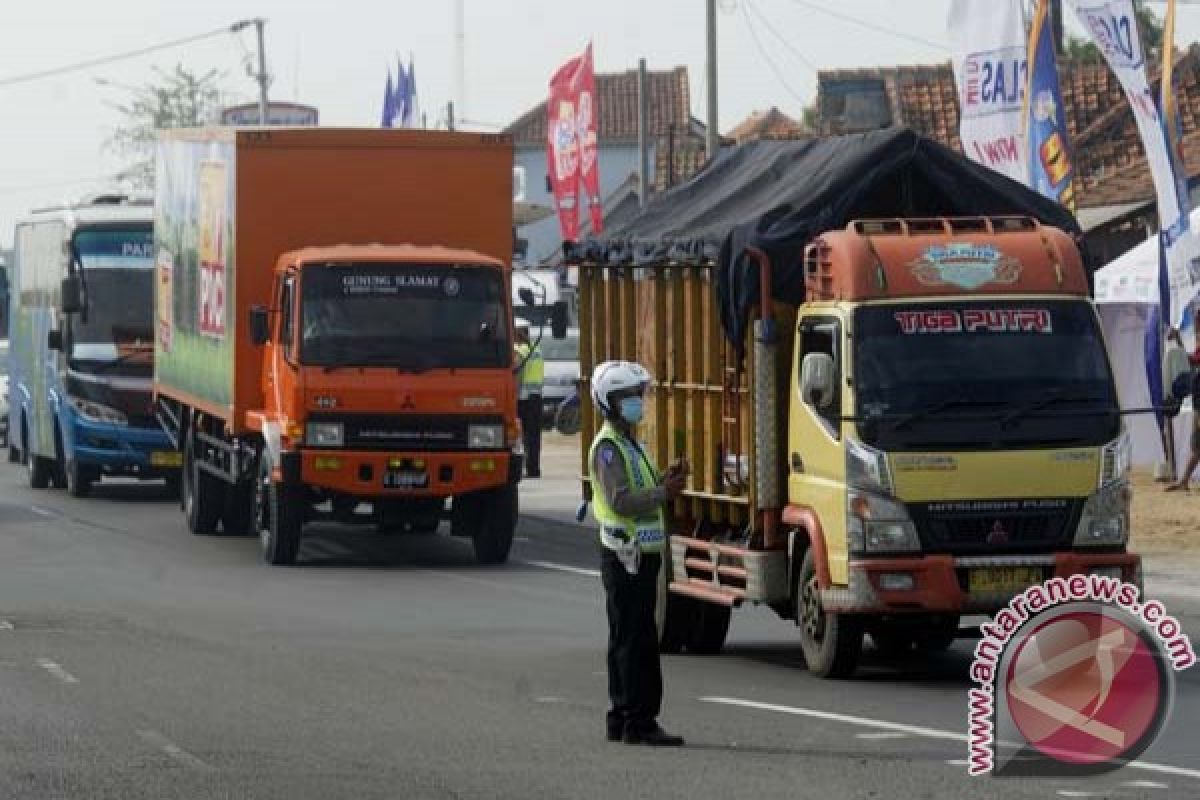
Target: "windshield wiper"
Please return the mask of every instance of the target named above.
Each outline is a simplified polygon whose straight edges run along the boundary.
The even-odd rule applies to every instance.
[[[152,354],[152,350],[148,348],[144,349],[137,349],[126,353],[111,360],[99,361],[91,359],[72,359],[73,364],[77,364],[81,361],[92,362],[98,364],[93,370],[85,370],[96,373],[105,372],[115,367],[126,363],[137,358],[142,358]],[[152,365],[152,360],[146,366]]]
[[[1092,395],[1075,395],[1067,394],[1061,389],[1055,389],[1046,393],[1041,397],[1011,411],[1001,419],[1001,426],[1006,427],[1021,418],[1060,403],[1097,403],[1107,401],[1107,397]],[[1090,409],[1087,414],[1108,413],[1115,409]]]
[[[936,402],[922,409],[904,415],[889,427],[892,432],[898,431],[908,427],[916,422],[951,409],[962,407],[979,407],[1001,405],[1000,401],[992,400],[976,399],[957,396]]]

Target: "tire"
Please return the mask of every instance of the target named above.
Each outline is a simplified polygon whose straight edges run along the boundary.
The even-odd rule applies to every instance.
[[[26,447],[26,463],[30,488],[40,490],[49,488],[53,479],[54,465],[54,460],[34,455],[27,442]]]
[[[876,650],[888,658],[902,658],[912,653],[915,640],[914,631],[910,628],[882,621],[875,621],[866,626],[867,631]]]
[[[504,564],[508,559],[518,519],[518,497],[516,485],[511,484],[482,493],[480,506],[482,512],[471,536],[477,561],[481,564],[490,565]]]
[[[957,637],[961,618],[956,614],[931,618],[928,623],[917,630],[914,636],[914,644],[919,651],[926,653],[932,653],[943,652],[952,646]]]
[[[723,648],[730,624],[732,610],[730,607],[708,602],[696,601],[696,615],[693,620],[687,646],[689,652],[696,655],[717,655]]]
[[[100,477],[99,470],[92,466],[79,464],[76,460],[72,459],[67,461],[63,469],[63,473],[67,491],[72,496],[82,498],[90,495],[93,485]]]
[[[10,444],[8,448],[8,460],[10,464],[18,464],[22,462],[21,452],[19,448],[12,444]]]
[[[847,678],[853,675],[860,657],[863,640],[862,621],[856,617],[825,612],[821,606],[813,551],[810,547],[805,553],[796,581],[796,596],[797,600],[796,619],[800,629],[800,640],[808,670],[820,678]]]
[[[697,603],[692,598],[668,591],[660,602],[665,603],[659,634],[660,638],[659,647],[660,653],[673,654],[680,654],[691,641]]]
[[[578,433],[580,429],[581,419],[580,409],[577,403],[566,405],[561,405],[557,410],[555,415],[554,424],[555,429],[561,434],[566,435],[574,435]]]
[[[265,563],[272,566],[290,566],[295,564],[299,552],[302,535],[304,508],[298,491],[272,480],[270,459],[264,453],[259,460],[258,478],[255,484],[253,511],[254,522],[259,534],[262,558]]]
[[[193,440],[190,436],[185,445],[182,484],[182,504],[188,528],[194,535],[210,535],[216,532],[223,506],[223,486],[216,478],[202,471],[195,457]]]
[[[64,489],[68,488],[67,463],[61,430],[56,421],[54,434],[55,446],[55,458],[53,462],[53,469],[51,477],[51,483],[54,488],[59,488]]]

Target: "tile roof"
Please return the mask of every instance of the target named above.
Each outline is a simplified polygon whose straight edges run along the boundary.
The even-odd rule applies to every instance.
[[[622,73],[596,73],[596,110],[599,141],[634,141],[637,137],[638,93],[638,70],[629,70]],[[687,67],[679,66],[669,70],[648,72],[648,127],[650,136],[663,136],[673,125],[678,130],[687,130],[691,123],[690,94]],[[512,135],[517,146],[544,145],[546,133],[546,101],[524,113],[504,130]]]
[[[706,143],[702,137],[694,135],[681,135],[677,133],[673,136],[663,136],[658,138],[655,149],[654,191],[660,192],[686,181],[699,172],[706,162]],[[668,167],[668,160],[673,160],[670,171]]]
[[[814,133],[800,122],[783,113],[776,106],[764,111],[755,111],[725,135],[738,143],[760,139],[790,139],[810,136]]]

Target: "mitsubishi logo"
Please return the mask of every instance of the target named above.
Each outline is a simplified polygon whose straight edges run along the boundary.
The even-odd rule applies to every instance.
[[[1010,536],[999,520],[994,523],[986,539],[987,544],[992,545],[997,545],[1008,544],[1010,541]]]

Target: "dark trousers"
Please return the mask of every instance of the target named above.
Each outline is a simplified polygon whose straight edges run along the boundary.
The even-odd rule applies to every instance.
[[[658,573],[662,556],[658,554],[643,554],[637,575],[630,575],[612,551],[604,548],[602,558],[602,579],[606,592],[606,606],[609,632],[607,656],[608,679],[611,708],[607,715],[610,725],[623,723],[626,729],[643,730],[653,727],[660,711],[663,690],[655,616]]]
[[[518,401],[518,414],[522,425],[525,456],[526,475],[533,477],[540,476],[540,458],[543,405],[543,399],[541,394],[531,395],[528,399]]]

